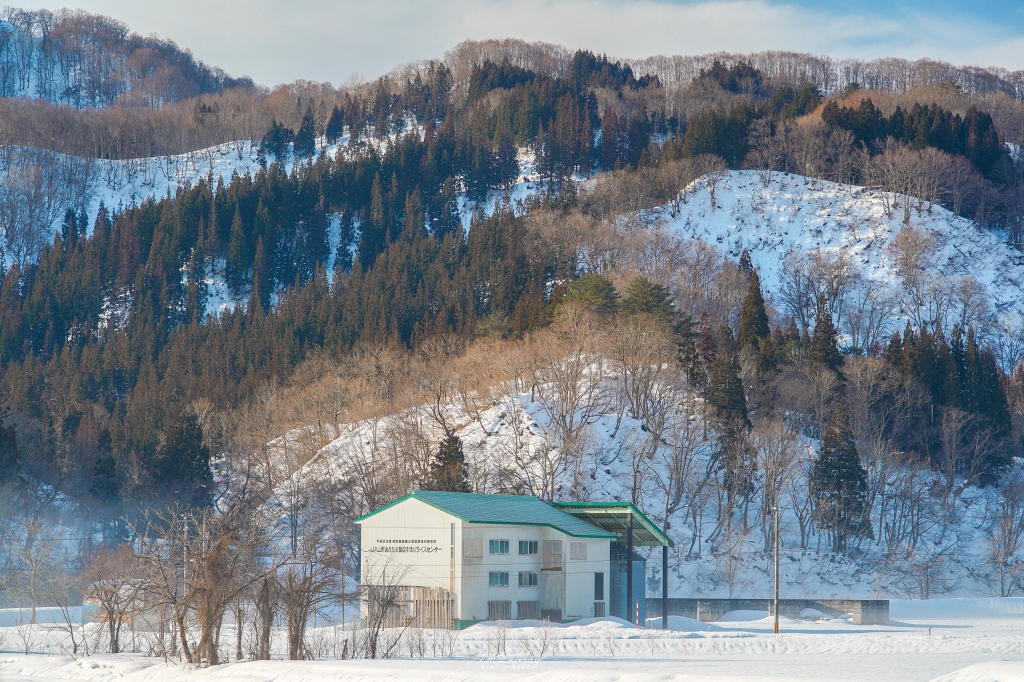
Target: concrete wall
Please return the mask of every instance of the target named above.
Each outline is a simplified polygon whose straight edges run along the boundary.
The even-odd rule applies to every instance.
[[[848,613],[852,615],[854,624],[886,624],[889,619],[889,600],[836,600],[780,599],[780,615],[797,619],[802,609],[815,609],[833,617]],[[668,616],[684,616],[706,622],[714,622],[730,611],[743,610],[772,611],[773,599],[708,599],[668,598]],[[653,618],[662,616],[662,598],[647,597],[648,617]]]
[[[566,574],[566,610],[563,618],[567,620],[594,617],[594,575],[598,572],[604,573],[606,612],[607,615],[608,584],[610,575],[610,541],[606,539],[583,539],[566,536],[564,563]],[[587,544],[587,560],[571,560],[569,543],[583,541]]]

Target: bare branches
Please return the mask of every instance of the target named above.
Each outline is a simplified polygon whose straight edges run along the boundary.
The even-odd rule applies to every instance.
[[[123,547],[116,550],[102,549],[89,561],[82,574],[86,600],[95,604],[107,625],[109,638],[109,652],[115,654],[120,652],[120,638],[122,627],[130,621],[133,615],[143,610],[147,595],[147,578],[144,563],[130,548]]]

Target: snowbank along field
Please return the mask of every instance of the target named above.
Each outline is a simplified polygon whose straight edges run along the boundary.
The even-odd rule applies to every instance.
[[[767,680],[879,680],[963,682],[1013,682],[1024,679],[1024,598],[893,601],[888,625],[858,626],[843,618],[830,620],[809,609],[801,619],[782,618],[780,636],[772,633],[773,622],[766,612],[738,611],[712,624],[671,616],[667,632],[655,618],[642,629],[613,618],[583,620],[570,625],[546,625],[535,621],[485,622],[458,633],[420,631],[388,632],[389,658],[378,660],[339,660],[345,645],[355,634],[340,628],[317,628],[310,635],[319,659],[299,662],[282,660],[238,662],[197,670],[173,660],[144,654],[150,644],[140,636],[128,639],[130,653],[69,656],[66,630],[57,624],[19,625],[19,611],[0,611],[0,678],[5,682],[47,682],[53,680],[165,682],[218,680],[276,682],[402,680],[446,681],[563,680],[571,682],[726,680],[740,682]],[[235,660],[233,627],[226,624],[221,638],[227,659]],[[98,645],[102,628],[96,623],[87,628],[88,638]],[[282,633],[275,637],[275,657],[285,654]],[[42,611],[39,620],[59,620],[56,613]],[[35,654],[13,653],[29,647]]]

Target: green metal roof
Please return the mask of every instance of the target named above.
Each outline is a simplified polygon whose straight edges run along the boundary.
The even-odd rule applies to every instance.
[[[428,491],[418,490],[356,520],[357,524],[382,511],[411,498],[419,500],[456,517],[467,523],[547,526],[574,537],[615,539],[616,535],[531,496],[519,496]]]
[[[588,523],[613,533],[619,538],[624,540],[627,532],[627,519],[630,514],[633,518],[633,546],[674,546],[673,541],[636,506],[628,502],[556,502],[552,505]]]

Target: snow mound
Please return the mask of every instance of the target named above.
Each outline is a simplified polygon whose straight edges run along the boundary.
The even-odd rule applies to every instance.
[[[819,620],[832,620],[832,617],[816,609],[810,608],[805,608],[799,613],[799,618],[818,621]]]
[[[687,617],[670,615],[668,618],[668,631],[688,632],[705,631],[710,629],[710,624]],[[648,629],[662,630],[662,617],[646,619]]]
[[[720,622],[740,622],[755,621],[769,618],[771,614],[767,611],[753,610],[734,610],[727,613],[717,620]]]
[[[933,679],[932,682],[1024,682],[1024,665],[1019,661],[992,661],[971,665],[957,671]]]

